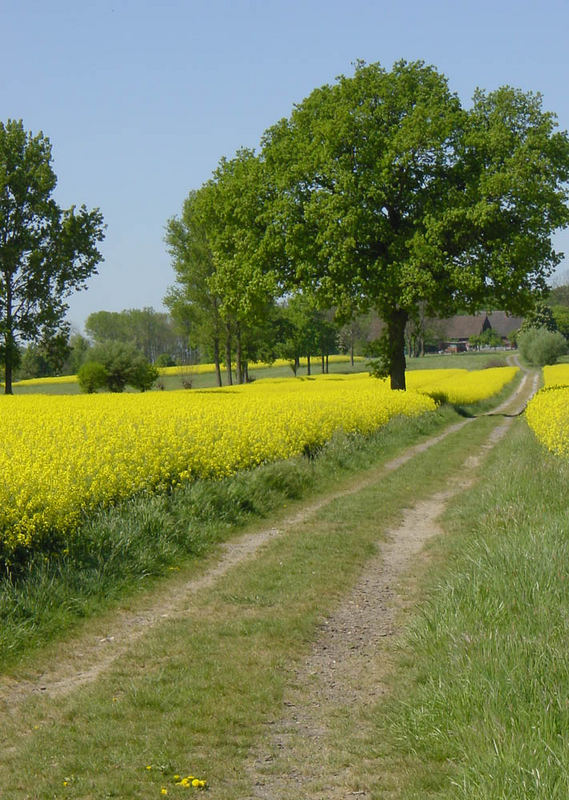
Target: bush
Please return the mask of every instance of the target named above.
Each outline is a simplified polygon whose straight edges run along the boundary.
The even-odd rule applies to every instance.
[[[553,332],[544,327],[539,328],[531,328],[521,332],[517,338],[518,348],[523,358],[531,365],[539,367],[556,363],[559,357],[567,352],[568,348],[567,342],[564,336],[558,332]]]
[[[167,353],[161,353],[156,359],[154,364],[158,367],[171,367],[176,365],[176,362],[172,355]]]
[[[143,357],[138,357],[132,365],[131,373],[127,383],[142,392],[150,390],[159,377],[159,370]]]
[[[100,362],[92,361],[88,361],[81,366],[78,372],[78,381],[81,391],[88,393],[93,393],[107,384],[107,373],[104,366]]]
[[[134,346],[115,341],[108,341],[95,346],[89,353],[90,361],[81,368],[79,375],[90,364],[97,363],[98,373],[94,373],[94,367],[89,366],[89,373],[93,372],[94,376],[92,384],[96,388],[84,389],[79,377],[81,388],[85,391],[94,391],[98,388],[106,387],[109,391],[118,393],[124,391],[127,384],[142,391],[150,389],[159,376],[158,371]]]

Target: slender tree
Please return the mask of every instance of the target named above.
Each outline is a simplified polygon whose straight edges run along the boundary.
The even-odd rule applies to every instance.
[[[202,218],[199,202],[198,192],[192,190],[184,202],[181,216],[170,219],[167,224],[165,239],[171,258],[176,277],[176,284],[170,289],[165,298],[165,302],[173,317],[186,331],[190,341],[212,351],[215,366],[218,386],[222,385],[221,368],[221,352],[226,330],[220,311],[221,299],[210,281],[215,269],[212,251],[208,239],[207,227]],[[228,376],[231,375],[231,355],[229,353]],[[207,189],[201,189],[202,197]]]
[[[46,347],[50,341],[66,339],[70,330],[65,318],[68,307],[65,300],[74,291],[85,287],[85,280],[95,272],[101,257],[96,245],[103,239],[104,224],[98,209],[89,211],[84,207],[61,210],[52,197],[57,180],[51,165],[51,144],[41,132],[35,136],[25,130],[21,121],[10,120],[0,124],[0,354],[4,365],[5,393],[12,394],[12,377],[20,342],[40,342]]]
[[[244,381],[245,374],[245,358],[244,345],[248,337],[248,331],[263,320],[273,300],[276,290],[275,275],[262,247],[265,230],[264,216],[268,201],[268,188],[264,165],[251,150],[241,149],[232,160],[222,159],[203,195],[204,202],[203,211],[215,268],[210,280],[210,285],[221,299],[220,312],[232,332],[235,345],[236,376],[238,384]]]
[[[245,380],[247,369],[247,343],[251,341],[251,334],[264,320],[272,303],[276,285],[274,275],[261,248],[265,227],[262,217],[268,208],[263,165],[250,150],[240,150],[232,160],[222,159],[212,178],[198,190],[190,193],[184,204],[182,216],[168,221],[166,238],[177,277],[177,285],[165,300],[174,312],[186,302],[185,313],[191,313],[195,328],[211,336],[215,357],[219,357],[223,341],[228,381],[232,382],[231,365],[234,351],[237,383]]]

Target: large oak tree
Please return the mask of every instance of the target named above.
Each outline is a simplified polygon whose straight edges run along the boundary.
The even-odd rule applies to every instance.
[[[277,251],[279,241],[284,244],[283,283],[315,291],[325,306],[335,305],[347,318],[356,310],[375,308],[386,324],[381,359],[393,389],[405,388],[404,332],[407,321],[416,317],[420,309],[429,316],[448,316],[460,310],[475,311],[489,306],[521,314],[545,286],[545,280],[561,259],[552,247],[551,233],[568,224],[567,181],[569,174],[569,141],[566,133],[558,132],[554,116],[542,110],[541,96],[505,87],[489,94],[477,90],[471,109],[465,110],[441,73],[421,63],[398,62],[390,72],[378,65],[357,64],[353,77],[340,77],[335,84],[316,89],[285,118],[265,134],[262,157],[278,198],[272,203],[265,245]]]
[[[52,196],[57,180],[51,165],[51,144],[41,132],[35,136],[25,131],[21,121],[8,120],[6,124],[0,122],[0,355],[4,364],[5,393],[12,394],[12,373],[17,362],[19,342],[47,342],[67,339],[69,327],[64,318],[68,307],[65,300],[72,292],[85,286],[86,279],[95,272],[101,257],[96,245],[103,239],[103,219],[98,209],[88,211],[85,206],[63,210],[59,208]]]

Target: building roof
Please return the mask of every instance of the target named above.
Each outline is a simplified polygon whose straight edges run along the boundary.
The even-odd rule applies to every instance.
[[[521,327],[523,321],[523,317],[511,316],[503,311],[494,311],[487,315],[492,329],[497,333],[503,337],[507,337],[513,332],[517,330]]]
[[[467,340],[472,336],[479,335],[487,329],[491,329],[505,339],[514,331],[519,329],[523,321],[522,317],[510,316],[507,312],[501,311],[483,312],[473,315],[460,315],[452,317],[445,321],[446,336],[448,340]]]
[[[487,313],[481,313],[474,315],[460,315],[452,317],[445,321],[445,331],[447,340],[463,339],[467,339],[472,336],[481,334],[485,328],[485,324],[487,320]]]

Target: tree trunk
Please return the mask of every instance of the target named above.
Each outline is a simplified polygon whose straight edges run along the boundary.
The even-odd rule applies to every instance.
[[[354,338],[352,335],[352,338],[350,348],[350,363],[353,368],[354,364]]]
[[[13,395],[12,380],[12,376],[15,352],[15,343],[13,334],[12,283],[12,276],[9,274],[6,275],[6,326],[4,364],[5,368],[5,395]]]
[[[214,345],[214,359],[216,376],[217,386],[220,387],[222,386],[222,381],[220,361],[220,353],[219,338],[216,336],[213,343]]]
[[[240,326],[238,324],[236,327],[236,381],[239,385],[243,383],[243,375],[242,352],[242,347]]]
[[[12,362],[10,353],[8,343],[6,343],[5,364],[5,395],[13,395],[12,382]]]
[[[325,361],[325,370],[326,374],[329,374],[329,356],[330,355],[326,354]]]
[[[311,364],[310,355],[308,355],[307,358],[307,376],[310,376],[311,374]]]
[[[232,376],[231,363],[232,352],[231,341],[231,329],[229,325],[227,325],[226,333],[225,346],[225,355],[227,378],[227,382],[229,386],[233,384]]]
[[[400,309],[394,309],[386,320],[387,325],[388,345],[389,371],[392,390],[406,390],[405,373],[406,362],[405,357],[405,328],[408,318],[407,312]]]
[[[325,374],[325,358],[324,353],[321,353],[321,370],[322,374]]]

